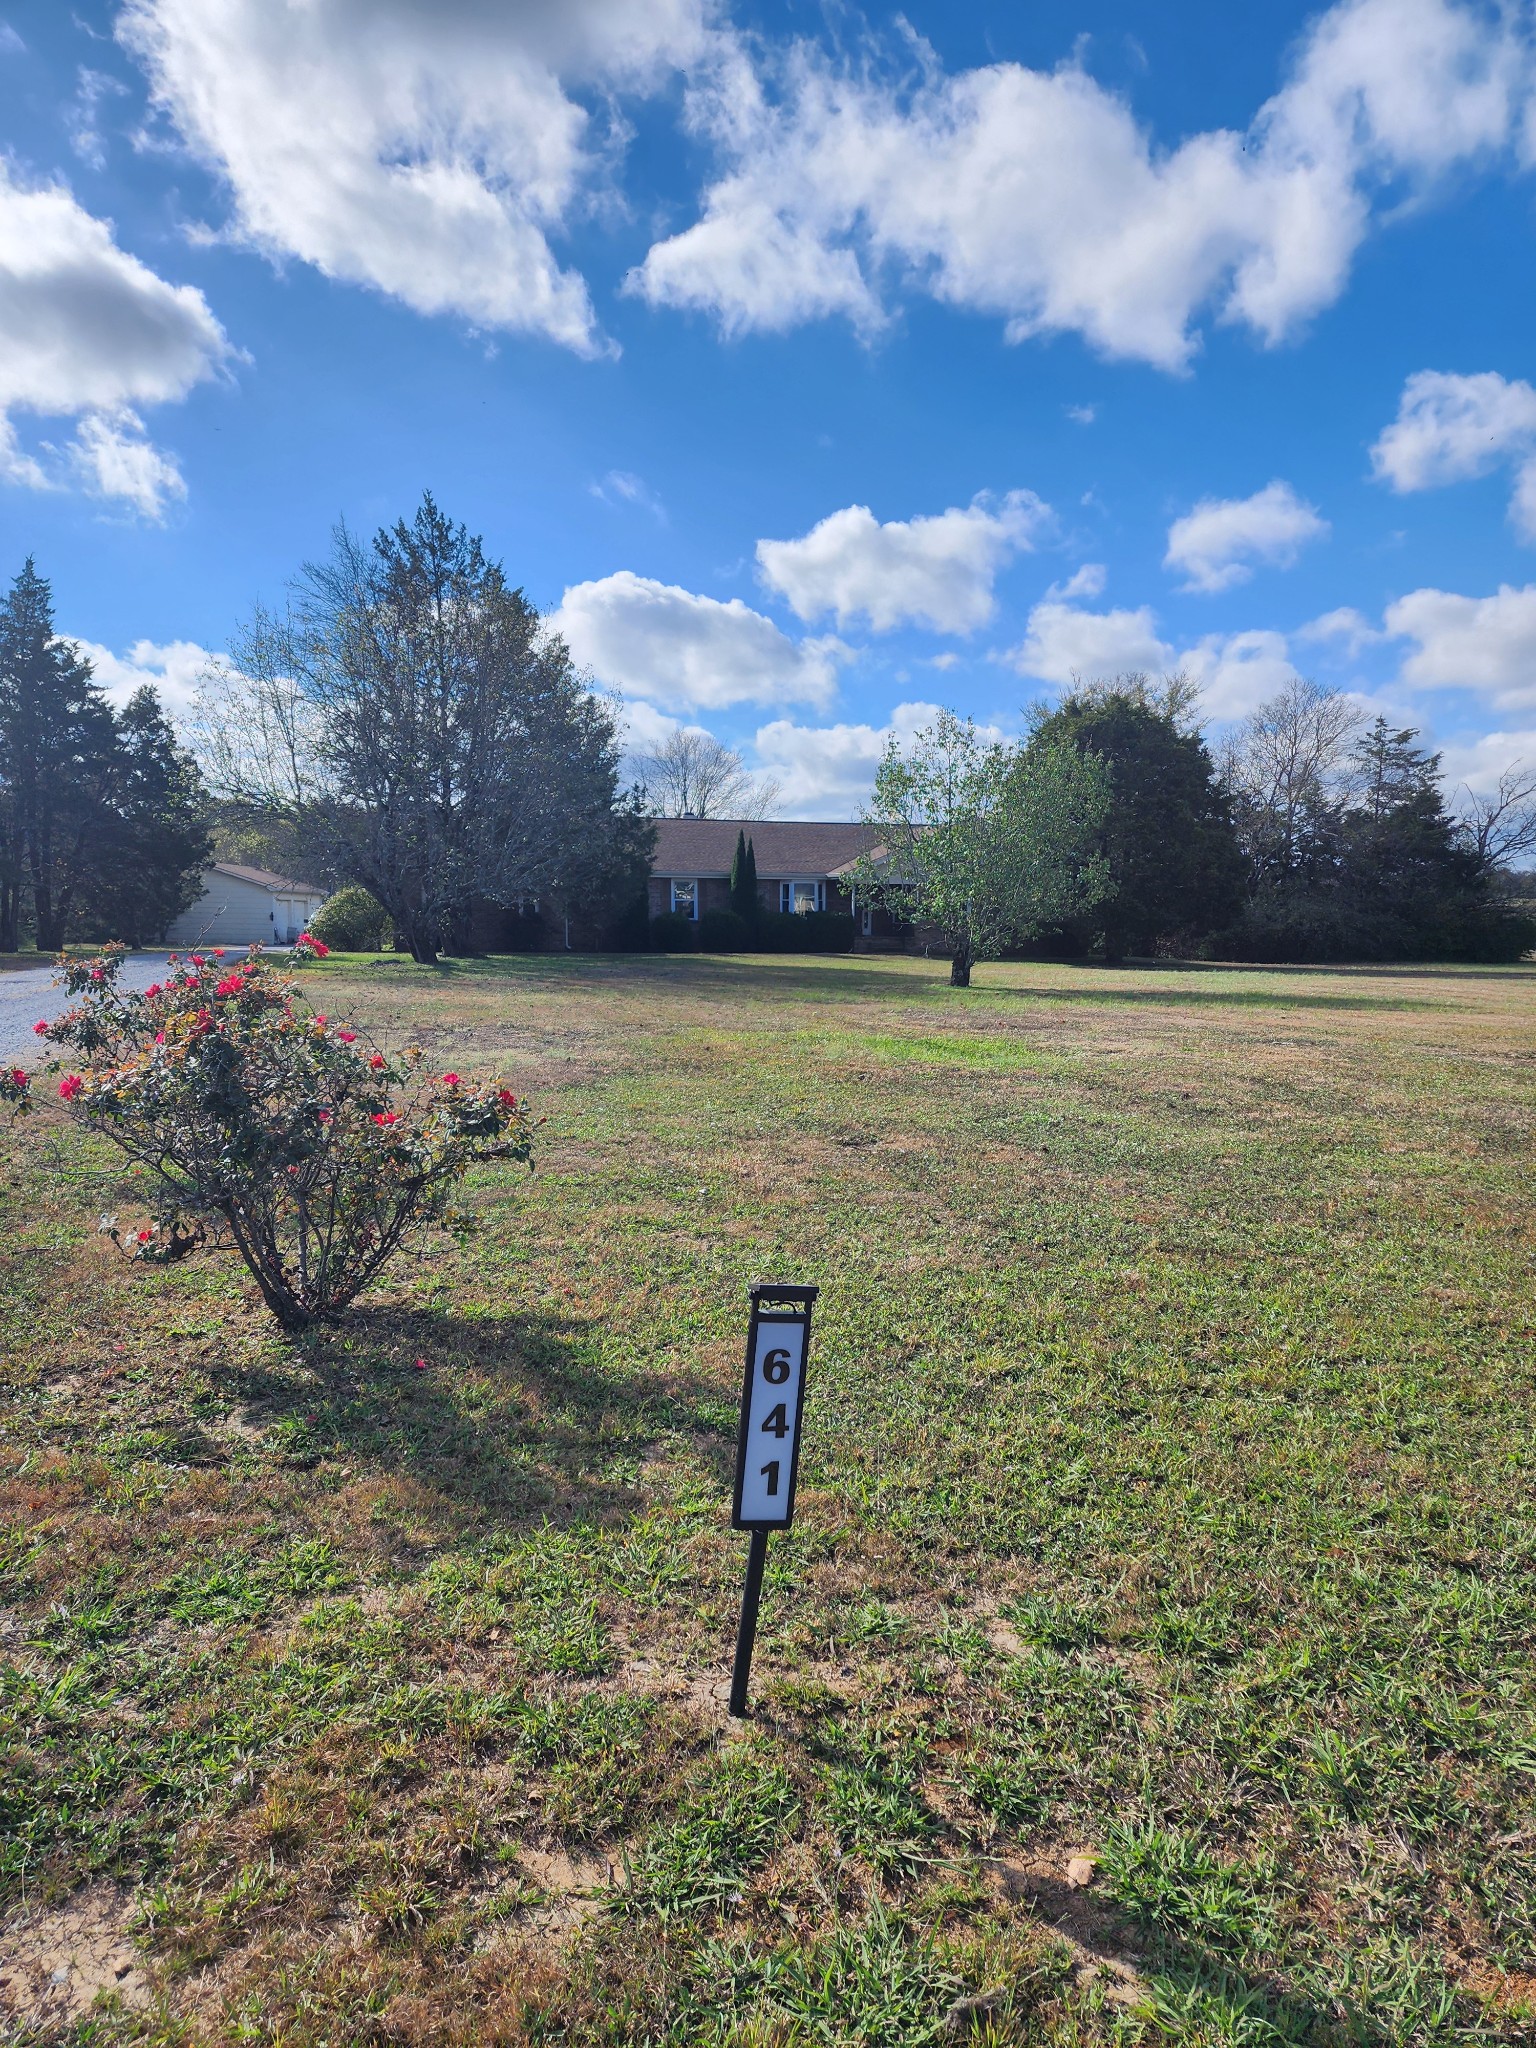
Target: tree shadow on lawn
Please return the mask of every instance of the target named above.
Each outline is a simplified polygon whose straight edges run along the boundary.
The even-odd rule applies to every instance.
[[[243,1425],[260,1429],[265,1452],[291,1467],[337,1461],[359,1474],[400,1476],[415,1482],[413,1514],[444,1536],[481,1537],[534,1524],[622,1521],[640,1507],[639,1468],[656,1449],[683,1438],[728,1495],[733,1422],[720,1386],[699,1374],[615,1372],[601,1363],[601,1325],[594,1319],[529,1314],[499,1318],[387,1307],[358,1310],[344,1324],[295,1339],[290,1355],[299,1372],[232,1369],[223,1377],[228,1394],[246,1404]]]

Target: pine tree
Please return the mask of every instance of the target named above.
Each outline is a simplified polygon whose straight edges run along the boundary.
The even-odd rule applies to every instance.
[[[8,841],[31,901],[35,941],[41,951],[61,948],[77,894],[98,853],[114,762],[116,736],[110,707],[93,681],[90,663],[54,632],[50,584],[38,576],[30,556],[0,607],[0,776],[7,787]]]
[[[749,896],[747,840],[743,829],[739,829],[731,867],[728,889],[729,907],[739,916],[750,918],[752,911]],[[750,897],[755,899],[755,889],[750,889]]]
[[[121,940],[133,946],[159,941],[176,915],[194,900],[212,852],[208,796],[194,762],[179,746],[152,687],[137,690],[115,718],[117,744],[109,806],[92,869],[82,889],[78,918],[92,937]]]

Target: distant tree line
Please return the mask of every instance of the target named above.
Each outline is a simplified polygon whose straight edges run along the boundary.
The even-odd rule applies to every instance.
[[[210,854],[209,798],[194,761],[179,744],[152,688],[144,686],[115,711],[95,681],[90,662],[55,632],[51,590],[29,559],[0,603],[0,952],[15,952],[26,942],[54,952],[71,939],[123,938],[134,945],[152,941],[195,896]]]
[[[1075,688],[1058,708],[1036,714],[1028,748],[1066,744],[1105,765],[1111,798],[1096,837],[1109,885],[1096,904],[1040,936],[1040,945],[1111,958],[1162,953],[1272,961],[1515,960],[1536,944],[1527,898],[1534,892],[1516,864],[1536,847],[1536,775],[1508,774],[1492,797],[1467,797],[1461,817],[1448,811],[1439,756],[1420,748],[1416,730],[1365,719],[1347,696],[1298,677],[1235,728],[1217,761],[1193,722],[1198,696],[1186,679],[1130,676]]]
[[[1036,709],[1022,743],[986,742],[972,723],[946,711],[905,744],[889,744],[864,815],[882,839],[851,871],[856,890],[937,939],[952,960],[951,981],[964,987],[976,961],[1020,952],[1107,960],[1164,955],[1303,962],[1364,960],[1515,961],[1536,944],[1536,880],[1515,866],[1536,848],[1536,777],[1512,769],[1488,797],[1467,796],[1461,817],[1447,811],[1438,756],[1419,747],[1417,731],[1363,718],[1349,697],[1297,678],[1233,730],[1218,762],[1194,722],[1199,694],[1186,678],[1131,675],[1076,686],[1057,707]]]

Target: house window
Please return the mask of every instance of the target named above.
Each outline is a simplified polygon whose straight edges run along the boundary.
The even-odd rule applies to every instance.
[[[671,881],[671,908],[673,912],[695,920],[698,915],[698,884],[696,880],[675,880]]]
[[[782,882],[780,886],[780,907],[782,912],[789,914],[803,914],[824,908],[824,882],[813,880],[794,880]]]

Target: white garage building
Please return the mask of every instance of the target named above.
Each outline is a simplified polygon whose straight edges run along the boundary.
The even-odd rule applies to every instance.
[[[202,890],[189,909],[178,915],[167,931],[166,942],[173,947],[211,946],[286,945],[296,939],[325,902],[329,892],[315,884],[284,877],[254,867],[216,862],[203,878]]]

